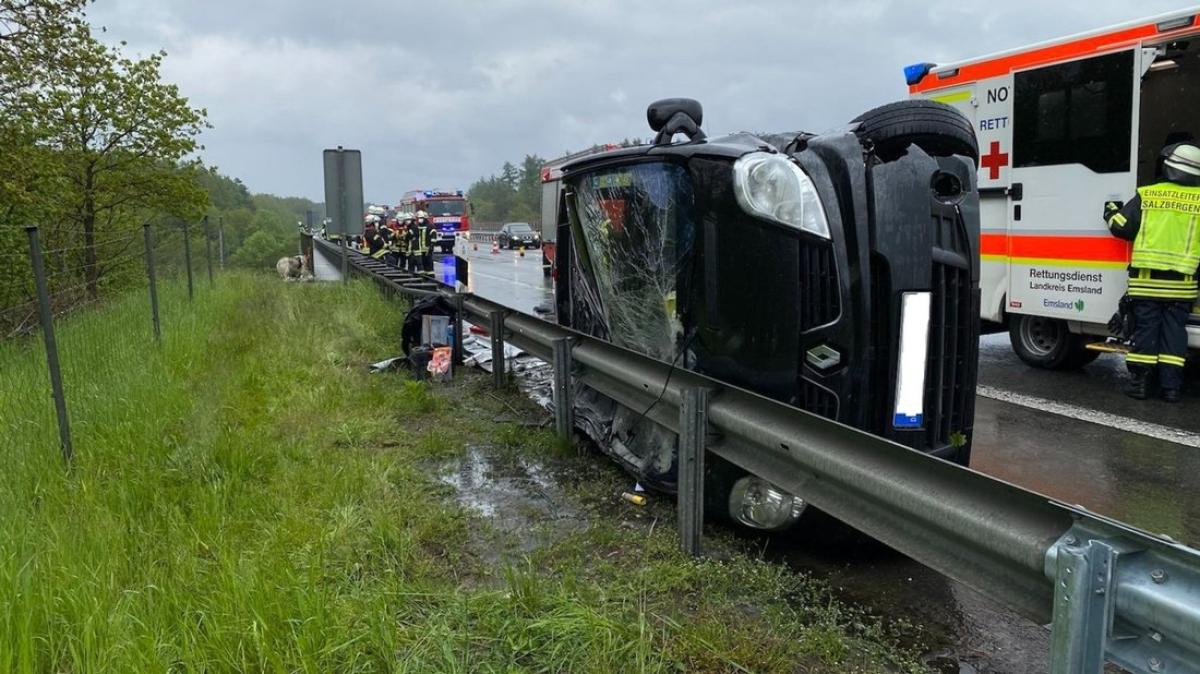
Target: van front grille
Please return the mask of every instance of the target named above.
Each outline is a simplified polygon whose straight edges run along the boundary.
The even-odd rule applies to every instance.
[[[841,311],[838,280],[832,246],[827,244],[800,243],[799,284],[799,327],[802,332],[834,321],[839,315]]]

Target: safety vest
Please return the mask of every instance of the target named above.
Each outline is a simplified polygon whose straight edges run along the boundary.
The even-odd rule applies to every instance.
[[[1200,262],[1200,187],[1190,187],[1167,183],[1159,183],[1137,189],[1141,200],[1141,224],[1134,243],[1130,266],[1136,269],[1171,271],[1186,275],[1194,275]]]

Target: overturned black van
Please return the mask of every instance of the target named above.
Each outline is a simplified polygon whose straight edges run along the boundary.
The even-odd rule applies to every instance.
[[[737,134],[709,140],[701,129],[701,106],[690,99],[669,99],[652,104],[647,112],[655,143],[593,155],[566,166],[558,211],[556,309],[560,324],[964,465],[970,456],[977,360],[979,281],[975,137],[967,120],[951,107],[927,101],[900,102],[874,110],[831,133]],[[646,481],[670,489],[676,472],[673,435],[645,419],[645,410],[626,410],[594,392],[579,392],[580,420],[610,453]],[[742,477],[725,474],[709,493],[736,500],[771,486],[729,487]],[[740,517],[738,503],[729,502],[731,514],[748,525],[771,528],[787,519]]]

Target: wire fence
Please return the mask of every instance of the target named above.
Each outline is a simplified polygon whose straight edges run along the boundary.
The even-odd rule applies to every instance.
[[[187,319],[194,311],[192,299],[217,283],[216,270],[222,267],[221,235],[207,224],[168,220],[88,237],[67,236],[61,228],[7,228],[0,232],[0,308],[0,456],[40,462],[57,445],[66,464],[71,465],[77,437],[95,437],[132,412],[111,394],[123,377],[136,376],[145,360],[153,356],[172,329],[186,330]],[[25,239],[19,247],[17,233]]]

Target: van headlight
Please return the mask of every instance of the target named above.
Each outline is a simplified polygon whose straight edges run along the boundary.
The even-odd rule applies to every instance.
[[[826,239],[830,238],[829,227],[820,198],[812,181],[794,162],[782,155],[762,152],[755,152],[743,156],[734,163],[734,184],[737,201],[746,212],[797,228]]]
[[[734,520],[751,528],[769,531],[778,531],[789,527],[799,519],[807,505],[804,500],[757,476],[747,475],[736,481],[730,491],[729,504],[729,512]]]

